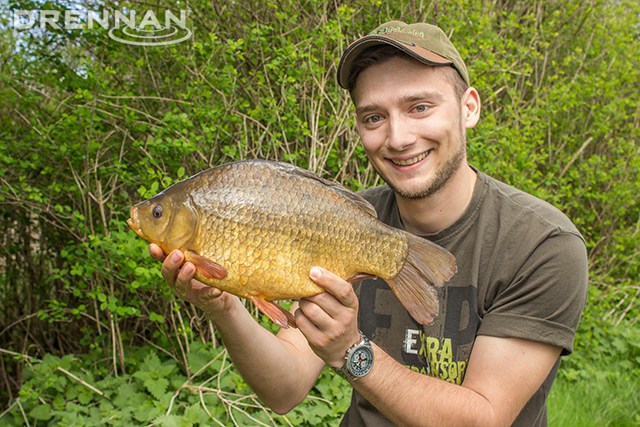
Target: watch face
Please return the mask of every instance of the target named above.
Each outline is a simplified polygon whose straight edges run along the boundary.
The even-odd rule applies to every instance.
[[[372,367],[373,361],[373,355],[372,350],[368,347],[362,346],[355,349],[351,356],[349,360],[349,372],[356,377],[361,377],[369,373]]]

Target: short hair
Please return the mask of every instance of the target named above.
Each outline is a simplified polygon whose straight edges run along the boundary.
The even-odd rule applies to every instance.
[[[397,48],[390,45],[376,45],[365,49],[354,59],[347,82],[349,92],[352,98],[357,79],[362,71],[371,66],[385,61],[395,57],[403,57],[418,61]],[[462,96],[469,87],[469,86],[453,66],[445,65],[437,65],[436,67],[441,69],[446,73],[446,77],[452,85],[456,96],[459,102]]]

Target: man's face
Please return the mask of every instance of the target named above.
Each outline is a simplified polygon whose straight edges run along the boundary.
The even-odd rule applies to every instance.
[[[466,161],[465,125],[463,124],[461,103],[455,94],[452,82],[444,69],[426,66],[408,58],[393,57],[385,61],[368,67],[359,75],[353,92],[358,130],[366,152],[375,169],[397,194],[408,199],[417,199],[427,197],[441,190]]]

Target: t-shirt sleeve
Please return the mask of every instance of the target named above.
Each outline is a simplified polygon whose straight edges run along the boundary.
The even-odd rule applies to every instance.
[[[511,281],[498,288],[496,294],[481,323],[478,334],[491,336],[521,338],[551,344],[562,348],[565,355],[573,352],[573,341],[582,310],[586,302],[588,282],[587,252],[584,241],[577,235],[567,232],[561,232],[543,240],[531,253]]]

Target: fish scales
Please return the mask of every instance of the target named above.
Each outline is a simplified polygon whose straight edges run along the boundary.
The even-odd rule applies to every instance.
[[[199,206],[221,206],[210,210],[209,217],[203,224],[205,229],[196,234],[209,237],[198,244],[207,258],[228,260],[228,275],[224,282],[213,280],[212,285],[246,297],[253,295],[271,299],[299,298],[322,291],[308,277],[308,269],[314,265],[322,265],[344,277],[351,277],[362,271],[371,271],[377,275],[394,276],[400,268],[399,258],[383,257],[390,246],[401,253],[406,251],[406,243],[397,236],[382,240],[374,218],[362,224],[363,215],[359,208],[317,181],[296,179],[290,175],[276,172],[274,180],[260,168],[240,168],[232,174],[212,174],[194,194],[194,199]],[[318,191],[322,191],[322,197],[310,195]],[[212,192],[209,188],[221,188],[224,190]]]
[[[242,161],[211,168],[168,188],[156,196],[132,207],[129,225],[143,238],[160,246],[166,254],[176,248],[185,252],[185,259],[196,264],[196,278],[207,284],[239,296],[252,299],[264,313],[282,327],[293,321],[289,313],[284,321],[268,301],[307,297],[324,291],[308,278],[309,269],[315,265],[321,266],[346,279],[362,275],[383,277],[413,317],[422,324],[431,322],[438,306],[435,286],[440,286],[456,272],[455,259],[444,249],[428,241],[391,227],[377,220],[372,206],[358,196],[335,184],[289,164],[265,161]]]

